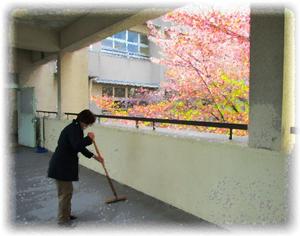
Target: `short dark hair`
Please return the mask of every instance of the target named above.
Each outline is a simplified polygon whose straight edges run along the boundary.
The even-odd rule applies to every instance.
[[[90,111],[91,110],[86,109],[82,111],[77,115],[77,116],[76,120],[80,122],[84,123],[88,125],[90,125],[94,123],[96,119],[95,115]]]

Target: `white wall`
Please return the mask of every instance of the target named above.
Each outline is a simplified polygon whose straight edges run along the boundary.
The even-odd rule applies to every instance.
[[[156,131],[147,131],[139,129],[129,129],[95,125],[91,129],[96,135],[98,145],[106,161],[107,168],[112,178],[118,181],[206,220],[220,225],[227,224],[260,224],[267,223],[276,224],[284,222],[287,216],[287,203],[286,192],[287,176],[286,157],[277,152],[250,148],[243,144],[238,144],[231,141],[215,142],[203,139],[184,138],[161,134]],[[64,126],[71,122],[66,120],[62,121],[49,119],[46,122],[46,147],[53,151],[55,147],[60,132]],[[99,163],[81,157],[81,164],[98,172],[103,173]]]
[[[55,68],[55,61],[51,61],[47,63],[39,65],[36,65],[31,62],[31,52],[23,50],[18,50],[17,54],[17,58],[14,59],[17,61],[17,68],[16,73],[18,74],[19,80],[18,84],[20,88],[25,87],[35,87],[36,105],[37,110],[56,111],[57,107],[57,81],[54,76]]]
[[[103,53],[97,53],[89,51],[89,75],[98,76],[102,79],[116,81],[121,81],[135,83],[147,83],[154,84],[158,85],[162,77],[162,68],[158,65],[153,63],[148,60],[120,57]]]

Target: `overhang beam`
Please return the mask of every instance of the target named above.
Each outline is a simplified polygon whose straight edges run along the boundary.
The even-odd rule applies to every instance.
[[[62,31],[60,35],[61,45],[62,51],[74,51],[84,47],[88,47],[88,46],[116,33],[135,26],[144,24],[147,21],[158,17],[173,9],[156,10],[158,9],[145,9],[135,14],[122,19],[118,19],[112,24],[107,24],[107,26],[101,28],[101,24],[99,22],[101,18],[93,16],[88,15],[68,27]]]

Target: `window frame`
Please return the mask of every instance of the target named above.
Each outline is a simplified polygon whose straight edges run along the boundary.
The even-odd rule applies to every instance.
[[[125,32],[125,39],[116,38],[115,35],[113,35],[104,39],[105,40],[110,40],[112,43],[112,47],[101,45],[101,52],[104,52],[112,54],[124,55],[128,57],[130,57],[149,58],[149,53],[146,53],[148,54],[142,52],[142,48],[148,48],[149,51],[149,44],[146,44],[141,42],[141,34],[137,32],[125,30],[121,32]],[[136,42],[132,42],[128,40],[129,36],[129,33],[136,33],[138,37],[138,41]],[[125,45],[126,50],[120,50],[116,48],[116,43],[120,43]],[[132,46],[136,46],[138,50],[137,52],[133,52],[129,50],[129,45]]]

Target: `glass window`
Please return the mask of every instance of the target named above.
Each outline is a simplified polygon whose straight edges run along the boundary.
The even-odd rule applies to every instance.
[[[149,42],[147,36],[145,35],[140,34],[140,43],[147,45],[149,44]]]
[[[103,86],[102,89],[102,96],[107,96],[112,97],[113,95],[113,87],[109,86]]]
[[[101,45],[105,47],[109,47],[112,48],[113,46],[113,41],[110,39],[106,39],[101,41]]]
[[[121,31],[123,32],[120,32],[114,35],[113,37],[117,39],[127,40],[126,39],[126,31]]]
[[[145,55],[149,55],[149,47],[147,47],[141,46],[140,49],[140,53],[144,54]]]
[[[128,44],[128,52],[134,53],[138,53],[138,46],[136,45]]]
[[[102,43],[102,47],[107,49],[108,48],[115,52],[116,53],[122,55],[138,57],[139,56],[149,56],[148,39],[146,35],[142,35],[136,32],[127,31],[127,30],[118,33],[101,41]]]
[[[118,98],[123,97],[121,98],[125,97],[125,88],[123,87],[115,87],[115,97],[120,97]]]
[[[138,43],[138,33],[134,32],[132,32],[128,31],[128,41],[131,42]]]
[[[124,42],[115,42],[115,44],[114,48],[121,51],[126,51],[126,43]]]

